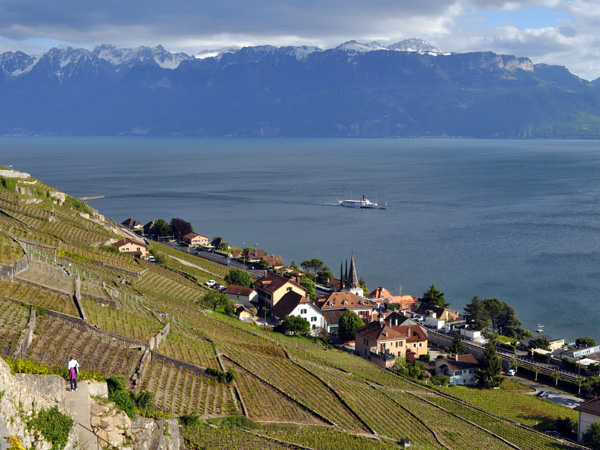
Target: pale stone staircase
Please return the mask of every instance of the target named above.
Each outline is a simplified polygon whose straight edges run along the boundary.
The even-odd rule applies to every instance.
[[[79,436],[80,448],[88,450],[98,450],[101,448],[95,435],[91,432],[90,417],[90,401],[88,384],[84,381],[78,383],[78,387],[76,391],[70,391],[70,387],[67,388],[68,390],[65,401],[67,407],[77,414],[75,426]]]

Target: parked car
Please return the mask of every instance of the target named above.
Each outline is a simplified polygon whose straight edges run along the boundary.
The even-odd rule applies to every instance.
[[[544,398],[548,397],[549,394],[548,391],[540,391],[535,395],[542,398]]]
[[[212,287],[217,283],[213,280],[209,280],[205,282],[204,285],[210,287]]]
[[[221,292],[223,292],[226,288],[226,287],[220,284],[218,284],[215,286],[214,287]]]
[[[513,376],[516,375],[516,370],[514,369],[510,369],[507,371],[507,375],[509,376]]]
[[[149,262],[156,262],[156,260],[154,256],[149,256],[148,259]]]

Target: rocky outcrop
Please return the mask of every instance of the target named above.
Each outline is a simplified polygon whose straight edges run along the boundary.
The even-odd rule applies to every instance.
[[[177,450],[184,449],[184,441],[181,427],[176,419],[167,420],[138,417],[133,421],[123,412],[117,409],[114,403],[98,399],[90,398],[90,422],[93,430],[102,440],[119,449],[142,450]]]
[[[47,376],[17,375],[12,375],[9,367],[4,361],[0,360],[0,428],[9,435],[17,437],[25,448],[33,448],[43,450],[48,450],[52,449],[52,444],[44,439],[39,433],[29,427],[27,423],[38,414],[41,409],[49,409],[55,407],[63,414],[73,417],[73,413],[64,406],[65,382],[61,377],[51,375]],[[71,450],[77,447],[77,439],[76,428],[72,427],[65,450]]]

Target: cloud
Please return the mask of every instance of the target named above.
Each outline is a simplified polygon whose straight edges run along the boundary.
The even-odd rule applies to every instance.
[[[28,52],[63,43],[78,47],[93,48],[96,44],[107,43],[123,47],[161,44],[170,51],[183,51],[192,54],[200,50],[235,45],[313,45],[328,49],[350,39],[366,42],[377,40],[385,44],[412,37],[420,37],[447,51],[492,51],[530,57],[536,62],[565,65],[574,72],[589,79],[600,75],[600,68],[588,58],[599,59],[595,39],[600,22],[600,9],[596,7],[596,0],[531,0],[494,2],[490,0],[427,0],[423,1],[373,0],[369,3],[362,0],[254,0],[205,1],[191,0],[142,0],[87,2],[76,0],[56,0],[52,2],[37,0],[1,0],[0,5],[0,51],[20,49]]]

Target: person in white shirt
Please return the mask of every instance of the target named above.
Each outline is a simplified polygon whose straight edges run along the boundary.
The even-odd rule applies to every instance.
[[[76,391],[77,389],[77,378],[79,370],[79,363],[76,361],[72,355],[68,364],[69,378],[71,387],[71,391]]]

